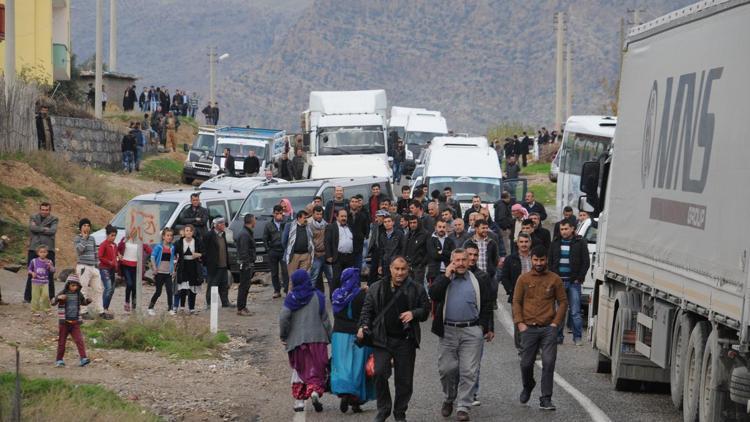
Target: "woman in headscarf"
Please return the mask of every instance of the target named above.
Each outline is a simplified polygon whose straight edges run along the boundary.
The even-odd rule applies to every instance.
[[[366,295],[366,288],[360,288],[360,271],[355,268],[347,268],[342,272],[341,281],[341,286],[332,293],[332,305],[334,316],[334,332],[332,338],[331,380],[331,392],[341,398],[340,409],[344,414],[350,406],[353,412],[358,413],[362,412],[360,406],[367,401],[376,398],[374,382],[367,379],[365,372],[365,364],[372,351],[370,347],[360,347],[355,344],[357,325]]]
[[[301,269],[296,271],[291,275],[292,289],[286,297],[279,317],[280,339],[288,354],[290,365],[293,370],[291,381],[292,385],[292,394],[295,399],[294,410],[298,412],[304,411],[305,400],[310,398],[316,412],[321,412],[323,408],[320,398],[325,390],[328,361],[328,353],[327,346],[330,341],[331,327],[325,307],[325,299],[323,294],[313,287],[308,272]]]
[[[280,205],[282,206],[285,218],[285,219],[290,220],[294,218],[294,211],[291,203],[289,199],[285,198],[284,198],[280,201]]]

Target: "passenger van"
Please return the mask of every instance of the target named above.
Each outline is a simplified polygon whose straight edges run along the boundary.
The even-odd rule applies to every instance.
[[[211,169],[216,143],[214,126],[200,126],[198,132],[198,134],[190,148],[186,144],[182,144],[185,150],[188,154],[183,166],[182,182],[186,184],[192,184],[194,180],[205,180],[211,177]]]
[[[390,181],[387,177],[366,177],[362,178],[344,178],[293,182],[280,184],[269,184],[255,188],[247,197],[240,207],[229,226],[235,234],[242,228],[244,216],[249,213],[256,216],[256,226],[254,232],[256,244],[256,258],[255,271],[266,272],[270,270],[270,265],[262,238],[265,225],[272,221],[272,208],[279,203],[282,198],[286,198],[291,202],[294,213],[305,208],[317,196],[321,196],[323,200],[323,205],[334,197],[334,190],[336,186],[343,186],[346,199],[360,193],[366,202],[370,195],[371,186],[376,183],[380,185],[382,193],[389,198],[393,198],[393,194]],[[236,246],[231,242],[229,246],[230,261],[232,265],[231,270],[238,273],[236,261]]]
[[[437,136],[444,136],[448,134],[448,130],[446,121],[438,111],[418,111],[410,114],[406,125],[404,142],[406,150],[409,152],[403,165],[403,172],[407,174],[411,173],[415,167],[421,163],[419,158],[415,159],[413,157],[419,157],[423,149]]]

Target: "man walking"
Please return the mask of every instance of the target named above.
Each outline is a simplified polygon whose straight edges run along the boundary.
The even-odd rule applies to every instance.
[[[112,319],[111,315],[104,312],[103,307],[103,284],[101,279],[100,272],[97,267],[98,263],[97,248],[96,242],[91,234],[91,223],[89,219],[84,218],[79,221],[79,234],[75,237],[73,241],[77,257],[76,273],[82,286],[81,291],[84,296],[93,300],[94,313],[98,314],[104,319]],[[92,313],[87,308],[82,309],[83,319],[93,319]]]
[[[353,234],[353,250],[355,262],[354,265],[356,268],[361,269],[364,255],[364,241],[368,238],[370,230],[370,219],[368,214],[363,207],[363,199],[361,195],[357,194],[350,199],[349,208],[348,224]]]
[[[413,380],[416,352],[421,340],[420,322],[426,321],[429,314],[429,306],[426,294],[421,284],[410,278],[408,265],[404,257],[396,257],[390,265],[390,277],[379,280],[368,289],[361,313],[357,335],[358,340],[363,341],[366,331],[372,341],[375,365],[375,381],[378,413],[373,421],[383,422],[393,413],[396,421],[406,421],[406,413],[413,389]],[[393,368],[396,400],[392,401],[388,382]]]
[[[518,279],[513,298],[513,322],[517,326],[521,339],[520,365],[523,387],[519,399],[522,404],[527,403],[536,384],[534,377],[534,364],[538,352],[541,348],[542,366],[541,393],[539,408],[545,410],[556,410],[551,400],[557,348],[557,331],[567,311],[567,299],[561,278],[547,269],[547,252],[541,247],[535,247],[532,252],[532,271],[523,275]]]
[[[383,216],[383,228],[380,232],[379,247],[378,249],[379,257],[378,261],[380,265],[376,274],[385,278],[390,276],[389,267],[394,258],[400,254],[404,235],[402,231],[396,227],[392,216],[388,215]],[[370,275],[373,283],[377,278],[375,274]]]
[[[241,316],[249,316],[251,315],[247,308],[247,298],[249,291],[251,279],[254,273],[254,266],[256,255],[256,250],[253,230],[256,224],[256,220],[254,214],[246,214],[243,219],[244,225],[236,237],[236,243],[240,273],[240,282],[238,290],[237,302],[237,314]]]
[[[465,211],[463,218],[465,223],[469,226],[469,216],[473,213],[479,213],[482,206],[481,201],[481,197],[478,195],[474,195],[472,198],[472,206]]]
[[[532,241],[529,234],[522,232],[516,237],[516,251],[507,257],[502,268],[500,277],[501,283],[508,296],[507,303],[512,304],[515,287],[518,279],[521,275],[532,271],[531,256],[531,249]],[[517,327],[514,326],[514,342],[517,349],[520,353],[521,347],[520,339]]]
[[[409,231],[404,240],[403,249],[403,256],[409,264],[411,270],[410,275],[414,281],[420,284],[424,283],[425,278],[426,254],[426,245],[428,234],[423,230],[419,221],[415,215],[411,214],[407,217],[409,226]]]
[[[39,213],[35,214],[30,217],[29,224],[30,239],[27,257],[29,263],[38,256],[36,251],[39,246],[44,246],[48,249],[47,257],[55,266],[55,239],[59,218],[51,215],[51,204],[47,202],[42,202],[39,207]],[[24,292],[24,302],[30,303],[31,299],[31,284],[32,276],[28,275]],[[49,273],[48,289],[49,299],[53,299],[55,294],[54,283],[54,273]]]
[[[560,232],[560,225],[562,221],[566,220],[570,221],[573,227],[577,226],[578,222],[573,212],[573,208],[569,206],[565,206],[563,210],[563,214],[562,219],[555,224],[552,235],[554,241],[561,237]]]
[[[474,222],[475,231],[473,236],[466,242],[470,241],[477,245],[479,250],[479,259],[477,263],[478,268],[488,273],[490,279],[494,279],[497,268],[500,261],[505,255],[504,247],[489,236],[489,228],[488,224],[485,220],[479,219]]]
[[[282,235],[282,244],[284,247],[284,260],[287,264],[287,273],[290,274],[299,269],[310,270],[312,262],[312,257],[314,252],[313,235],[311,230],[307,223],[307,211],[301,210],[296,213],[296,221],[293,223],[288,223],[285,228]]]
[[[312,209],[312,217],[309,218],[307,223],[312,233],[314,252],[313,260],[310,272],[311,280],[316,284],[316,288],[324,293],[323,277],[323,273],[330,284],[333,277],[331,267],[325,260],[325,232],[328,224],[323,217],[324,209],[320,206],[314,206]]]
[[[286,223],[284,216],[282,205],[275,205],[273,208],[273,217],[272,221],[265,225],[262,239],[269,258],[271,272],[272,284],[274,289],[273,298],[278,298],[281,296],[282,282],[285,294],[288,290],[288,276],[287,267],[283,262],[283,257],[284,251],[282,241],[282,236]],[[279,271],[281,268],[281,281],[279,278]]]
[[[348,224],[348,214],[346,209],[339,209],[336,218],[336,222],[328,225],[325,234],[325,257],[327,263],[333,267],[333,278],[329,285],[329,296],[341,285],[341,275],[344,269],[355,266],[354,243],[354,234]]]
[[[473,392],[479,369],[484,338],[490,341],[494,336],[493,295],[486,279],[481,280],[468,270],[466,251],[460,248],[454,250],[450,256],[450,262],[443,275],[438,276],[430,288],[430,298],[437,303],[431,331],[440,338],[439,347],[438,368],[444,395],[444,399],[441,413],[444,418],[452,414],[455,401],[458,399],[456,421],[470,421],[469,410],[474,399]]]
[[[225,231],[226,227],[226,223],[223,217],[219,216],[213,220],[213,229],[208,232],[205,239],[204,247],[206,252],[204,256],[208,274],[208,282],[206,294],[206,303],[209,307],[211,303],[211,290],[213,286],[217,286],[220,299],[223,308],[227,308],[231,306],[228,296],[228,291],[229,287],[228,282],[228,248]]]
[[[574,233],[574,228],[570,221],[564,219],[560,224],[561,237],[553,242],[549,250],[550,271],[558,275],[562,280],[569,305],[569,312],[567,316],[572,323],[574,345],[582,346],[581,289],[589,268],[590,262],[587,241]],[[564,323],[558,327],[557,343],[562,345],[564,337]]]

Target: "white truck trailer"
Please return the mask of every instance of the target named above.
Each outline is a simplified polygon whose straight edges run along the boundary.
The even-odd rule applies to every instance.
[[[682,410],[685,421],[747,420],[750,395],[750,231],[745,220],[750,204],[750,195],[737,187],[750,179],[750,153],[744,124],[749,114],[750,41],[750,0],[722,0],[701,2],[632,29],[628,35],[621,80],[617,127],[611,151],[598,160],[583,164],[581,182],[582,197],[598,214],[598,238],[593,268],[596,285],[591,310],[593,317],[592,341],[599,354],[598,371],[611,371],[612,384],[619,389],[633,381],[670,383],[673,404]]]
[[[317,179],[335,177],[388,177],[392,175],[387,154],[386,125],[387,100],[385,90],[371,90],[367,91],[314,91],[310,93],[309,108],[303,115],[303,120],[308,126],[310,149],[307,174],[309,179]]]

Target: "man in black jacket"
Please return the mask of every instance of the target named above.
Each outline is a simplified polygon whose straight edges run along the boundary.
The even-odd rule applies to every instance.
[[[515,252],[506,258],[501,273],[500,280],[508,296],[507,302],[512,304],[513,295],[516,283],[519,277],[532,269],[531,258],[531,251],[532,239],[528,233],[523,232],[518,234],[516,241],[517,248]],[[517,327],[514,326],[514,341],[516,348],[520,351],[521,344]]]
[[[226,223],[223,217],[219,216],[213,220],[213,229],[209,231],[205,238],[205,249],[204,262],[207,268],[208,274],[208,284],[206,294],[206,304],[210,307],[211,299],[211,287],[217,286],[223,309],[231,306],[228,296],[228,275],[229,261],[228,248],[225,231],[226,227]]]
[[[552,235],[554,240],[555,240],[561,237],[560,232],[560,225],[563,220],[567,220],[570,221],[573,227],[577,227],[578,221],[575,216],[573,212],[573,208],[569,206],[565,206],[563,210],[563,214],[562,219],[555,224]]]
[[[378,275],[386,278],[390,276],[389,268],[392,261],[401,251],[404,235],[400,228],[396,227],[392,216],[388,215],[383,217],[383,230],[380,231],[380,238],[378,244],[379,262]],[[373,282],[376,278],[374,273],[371,278]]]
[[[337,216],[338,210],[347,208],[347,202],[344,196],[344,188],[341,186],[334,186],[334,198],[330,200],[325,204],[324,211],[324,220],[330,224],[335,221]]]
[[[358,325],[357,339],[364,340],[365,332],[369,332],[372,341],[375,364],[375,381],[378,412],[374,420],[378,422],[384,422],[392,413],[397,421],[406,419],[406,413],[413,389],[413,380],[416,352],[421,340],[420,322],[425,321],[429,315],[429,305],[426,294],[420,282],[416,282],[409,277],[409,269],[406,260],[399,256],[394,259],[390,266],[390,277],[381,279],[369,287]],[[394,367],[395,399],[392,403],[388,380]]]
[[[426,275],[429,286],[440,275],[445,273],[447,267],[451,262],[451,253],[456,247],[453,239],[447,236],[447,226],[445,221],[438,221],[436,225],[435,232],[427,239],[425,247],[427,263]]]
[[[510,240],[514,223],[511,208],[515,202],[508,191],[503,191],[501,194],[501,199],[494,203],[495,212],[494,210],[494,220],[500,232],[501,240],[503,241],[505,250],[508,251],[511,249]]]
[[[423,283],[425,276],[426,254],[426,242],[428,237],[427,233],[423,230],[417,217],[413,215],[408,215],[409,232],[404,239],[404,243],[402,248],[404,257],[409,264],[412,279],[418,283]]]
[[[278,165],[279,167],[279,178],[289,181],[294,181],[294,171],[292,161],[288,157],[288,155],[285,151],[282,155]]]
[[[209,216],[207,209],[201,206],[200,193],[192,193],[190,196],[191,206],[183,210],[179,216],[179,223],[183,225],[191,224],[195,227],[195,238],[202,241],[206,233]]]
[[[590,264],[587,240],[574,234],[574,228],[569,221],[562,221],[560,225],[561,238],[554,241],[549,250],[549,270],[559,275],[562,280],[570,306],[566,316],[572,321],[573,337],[574,343],[579,346],[583,345],[582,338],[581,298],[581,286],[585,280]],[[565,322],[558,327],[558,345],[563,343]]]
[[[542,226],[541,222],[540,215],[536,213],[530,213],[529,218],[534,224],[534,229],[531,235],[534,243],[532,247],[536,246],[538,244],[544,246],[548,251],[551,243],[551,235],[549,231]]]
[[[255,227],[256,221],[254,214],[246,214],[243,219],[244,223],[243,227],[237,235],[236,242],[240,273],[240,282],[238,290],[237,303],[237,314],[241,316],[249,316],[251,315],[247,308],[247,298],[250,286],[251,279],[253,275],[256,253],[254,235],[253,231]]]
[[[528,136],[526,132],[523,132],[523,137],[519,143],[519,155],[521,156],[523,168],[527,166],[527,156],[530,152],[533,143]]]
[[[505,256],[505,249],[489,236],[489,227],[487,221],[479,219],[475,221],[474,226],[475,229],[474,234],[467,242],[471,241],[479,247],[480,252],[480,256],[485,258],[478,261],[477,266],[489,275],[491,280],[494,279],[499,260]]]
[[[224,148],[224,155],[225,159],[224,164],[222,170],[223,173],[228,175],[232,177],[236,177],[235,170],[236,170],[235,165],[235,158],[231,154],[230,148]],[[244,161],[243,164],[244,166]]]
[[[273,298],[277,298],[281,296],[282,283],[285,294],[288,291],[288,271],[287,266],[283,262],[283,255],[284,253],[282,241],[282,234],[284,230],[286,222],[284,218],[283,208],[280,204],[273,207],[273,219],[265,225],[262,239],[268,255],[270,263],[272,283],[274,290]],[[281,281],[279,278],[279,267],[281,270]]]
[[[326,262],[333,267],[333,279],[329,283],[329,297],[340,285],[342,272],[346,268],[355,266],[354,243],[354,235],[353,231],[348,224],[348,214],[346,209],[339,209],[336,218],[336,222],[327,225],[325,231],[324,237]]]
[[[469,215],[475,212],[479,213],[482,206],[481,201],[481,197],[478,195],[474,195],[472,198],[472,206],[465,211],[463,217],[464,222],[469,226]]]
[[[459,248],[453,251],[444,275],[439,275],[430,288],[430,298],[437,304],[432,326],[432,332],[440,337],[438,367],[444,394],[442,417],[451,416],[457,398],[457,420],[470,421],[468,412],[474,400],[474,387],[478,378],[479,368],[484,340],[491,341],[494,337],[494,297],[487,280],[476,277],[468,268],[467,255],[464,249]]]
[[[526,210],[530,213],[534,212],[538,213],[542,221],[546,220],[547,214],[544,205],[540,203],[535,201],[535,196],[532,191],[528,191],[525,196],[525,202],[522,204]]]
[[[38,145],[38,149],[41,150],[55,151],[54,142],[54,134],[51,120],[48,114],[48,108],[46,105],[42,105],[39,110],[36,116],[36,126]]]
[[[248,156],[244,159],[243,164],[243,171],[245,176],[247,177],[251,176],[255,176],[259,173],[260,169],[260,162],[254,150],[250,150]]]

